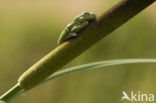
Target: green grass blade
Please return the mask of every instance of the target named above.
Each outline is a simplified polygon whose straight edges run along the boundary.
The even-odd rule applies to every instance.
[[[91,63],[78,66],[70,68],[63,70],[61,70],[53,74],[43,81],[42,80],[41,84],[53,79],[57,78],[58,77],[66,75],[74,72],[78,72],[82,71],[87,70],[95,69],[108,66],[118,65],[125,64],[144,63],[156,63],[156,59],[119,59],[117,60],[111,60],[96,62]]]

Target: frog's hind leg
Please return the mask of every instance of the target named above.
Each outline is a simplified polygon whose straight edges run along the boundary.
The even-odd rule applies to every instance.
[[[74,26],[71,30],[71,32],[75,33],[80,31],[85,28],[88,24],[88,21],[87,21],[83,23],[78,26]]]

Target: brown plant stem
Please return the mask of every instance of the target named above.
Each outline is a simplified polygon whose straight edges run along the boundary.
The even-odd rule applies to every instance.
[[[106,12],[94,22],[87,28],[82,32],[81,32],[79,37],[73,39],[66,42],[65,42],[57,47],[41,60],[35,64],[35,65],[28,69],[25,73],[21,75],[18,81],[18,83],[21,85],[19,86],[25,90],[28,90],[32,88],[42,81],[50,75],[56,71],[57,71],[66,64],[78,56],[86,50],[92,46],[96,43],[119,27],[126,22],[131,18],[147,7],[155,1],[156,0],[122,0],[119,2],[114,6]]]

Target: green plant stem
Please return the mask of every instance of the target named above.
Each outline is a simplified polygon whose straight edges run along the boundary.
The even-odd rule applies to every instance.
[[[5,102],[8,102],[9,101],[13,98],[17,96],[21,93],[25,91],[18,85],[20,84],[17,84],[14,86],[4,94],[0,97],[0,101],[1,100]]]
[[[83,31],[81,32],[79,37],[76,38],[63,43],[56,48],[41,60],[33,66],[26,71],[23,75],[21,75],[18,81],[18,82],[20,85],[24,90],[28,90],[34,87],[40,83],[42,81],[53,73],[57,71],[72,60],[99,41],[107,35],[109,34],[125,23],[131,18],[140,12],[154,2],[156,0],[121,0],[119,2],[106,12],[87,28]]]
[[[145,59],[125,59],[111,60],[96,62],[82,65],[73,67],[67,69],[61,70],[57,72],[56,72],[41,82],[40,84],[42,84],[50,80],[52,80],[59,77],[70,74],[70,73],[81,72],[87,70],[97,69],[99,68],[111,66],[125,64],[132,64],[139,63],[137,64],[144,63],[156,63],[156,59],[147,59],[143,58]]]
[[[103,67],[111,66],[116,65],[126,64],[139,63],[156,63],[156,59],[119,59],[117,60],[110,60],[97,62],[86,64],[79,66],[74,67],[67,69],[61,70],[57,72],[56,72],[44,80],[40,82],[40,84],[38,86],[50,80],[52,80],[59,77],[72,73],[77,72],[81,72],[85,70],[97,69]],[[24,90],[21,89],[18,84],[17,84],[3,95],[0,98],[0,103],[1,103],[1,100],[5,102],[2,103],[4,103],[10,100],[11,99],[12,99],[21,94],[24,93]]]

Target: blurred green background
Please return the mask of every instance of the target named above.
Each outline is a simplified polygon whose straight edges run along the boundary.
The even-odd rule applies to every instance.
[[[63,0],[16,0],[0,0],[0,95],[10,88],[16,83],[19,76],[31,66],[52,50],[57,46],[57,41],[61,32],[64,28],[74,17],[78,15],[84,11],[90,11],[94,12],[99,16],[105,11],[113,6],[118,1],[114,0]],[[101,69],[97,69],[83,72],[75,73],[58,78],[45,84],[35,88],[20,96],[14,99],[11,103],[121,103],[122,90],[125,90],[128,94],[131,91],[146,93],[152,93],[156,94],[156,64],[131,64],[127,65],[114,66]],[[156,58],[156,14],[155,12],[156,8],[156,4],[153,4],[142,12],[133,18],[125,24],[101,41],[88,50],[68,64],[63,68],[66,68],[78,65],[97,61],[106,60],[125,58]]]

